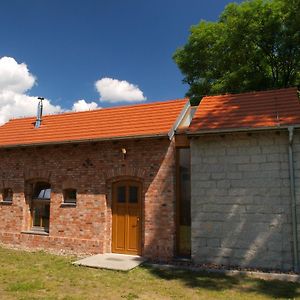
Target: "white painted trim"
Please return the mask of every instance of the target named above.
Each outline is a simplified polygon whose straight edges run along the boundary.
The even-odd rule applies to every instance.
[[[189,100],[187,100],[187,101],[179,115],[176,120],[168,134],[170,141],[174,137],[175,131],[176,131],[178,127],[181,123],[188,112],[191,106]]]

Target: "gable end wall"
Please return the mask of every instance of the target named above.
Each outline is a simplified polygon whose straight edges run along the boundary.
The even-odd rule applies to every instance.
[[[192,257],[195,262],[268,269],[291,270],[293,265],[290,187],[288,155],[288,131],[279,133],[271,132],[247,134],[237,134],[206,136],[191,139],[192,204]],[[296,131],[294,139],[294,164],[295,170],[298,219],[300,222],[300,132]]]

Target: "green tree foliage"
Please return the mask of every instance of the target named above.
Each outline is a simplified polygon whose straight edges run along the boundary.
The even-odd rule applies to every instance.
[[[197,25],[191,27],[190,34],[187,44],[176,51],[173,58],[184,75],[184,82],[189,84],[190,88],[187,94],[194,103],[200,100],[203,95],[225,93],[233,93],[293,86],[300,84],[300,0],[249,0],[240,4],[234,3],[228,4],[217,22],[202,21]]]

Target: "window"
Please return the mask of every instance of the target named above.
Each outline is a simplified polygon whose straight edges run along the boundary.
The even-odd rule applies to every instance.
[[[138,187],[136,186],[130,186],[129,189],[129,203],[137,203],[138,201]]]
[[[64,203],[69,204],[74,204],[75,206],[77,199],[77,193],[76,189],[65,189],[63,193],[64,199]]]
[[[50,184],[43,182],[37,182],[35,186],[33,198],[35,199],[46,200],[50,200],[51,191]]]
[[[31,221],[32,226],[31,230],[40,232],[44,232],[48,233],[49,231],[50,208],[51,189],[51,185],[46,182],[38,182],[34,184],[33,194],[30,207],[32,223]]]
[[[33,229],[41,231],[49,232],[49,224],[50,208],[50,204],[47,204],[35,203],[33,210],[33,221],[32,223]]]
[[[5,202],[11,203],[13,200],[13,190],[10,188],[5,188],[4,190],[3,188],[2,197],[2,201]]]
[[[117,199],[118,203],[125,203],[126,201],[126,186],[119,186],[117,189]]]

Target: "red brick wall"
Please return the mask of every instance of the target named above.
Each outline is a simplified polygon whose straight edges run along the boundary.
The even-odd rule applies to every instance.
[[[83,253],[102,253],[111,251],[111,183],[118,179],[131,177],[140,180],[143,186],[142,254],[148,258],[165,260],[173,256],[175,236],[175,225],[174,221],[175,205],[175,187],[174,146],[167,138],[119,141],[111,141],[85,144],[30,147],[20,149],[0,150],[0,188],[12,188],[14,192],[13,205],[0,204],[0,242],[26,248],[36,248],[60,251]],[[40,236],[21,232],[28,230],[29,207],[26,200],[28,196],[25,183],[32,180],[47,180],[51,184],[50,229],[49,236]],[[66,188],[77,188],[77,207],[62,207],[63,196],[62,191]],[[126,148],[128,157],[124,160],[120,148]]]

